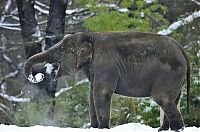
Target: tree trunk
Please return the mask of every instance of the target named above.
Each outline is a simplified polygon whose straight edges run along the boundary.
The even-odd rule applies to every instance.
[[[35,43],[35,41],[37,41],[40,36],[40,31],[38,26],[36,17],[34,7],[34,0],[16,0],[16,2],[19,14],[21,30],[23,41],[27,43],[25,43],[25,47],[26,57],[28,58],[33,55],[37,53],[41,52],[41,43]]]
[[[25,43],[25,47],[26,57],[28,58],[33,55],[42,51],[41,48],[41,43],[39,43],[35,42],[39,39],[40,35],[40,31],[38,26],[34,8],[34,0],[18,0],[16,1],[19,13],[20,23],[22,36],[23,40]],[[33,68],[33,73],[42,73],[46,76],[42,82],[35,84],[39,87],[39,91],[38,95],[34,97],[34,100],[43,101],[44,96],[46,101],[51,101],[51,105],[49,112],[49,118],[51,118],[52,120],[54,109],[55,103],[54,99],[56,90],[57,81],[55,81],[54,76],[56,75],[52,74],[50,75],[46,73],[46,71],[43,65],[38,65],[34,67]],[[46,33],[48,35],[54,35],[63,34],[64,32],[65,17],[65,13],[66,5],[63,0],[53,0],[52,2],[51,0],[50,10],[50,14],[48,18],[47,28]],[[61,39],[61,37],[57,37],[53,38],[50,37],[45,40],[47,44],[46,49],[47,49],[57,42]],[[48,99],[52,99],[52,101],[50,100]]]
[[[51,0],[50,3],[50,9],[48,19],[46,31],[47,36],[50,36],[45,39],[45,49],[47,49],[49,48],[61,40],[64,35],[65,25],[65,15],[66,15],[65,11],[67,6],[68,0]]]
[[[45,50],[51,47],[62,39],[64,35],[65,27],[65,15],[66,15],[65,11],[67,6],[68,0],[51,0],[50,3],[50,7],[48,19],[46,30],[46,35],[50,37],[46,37],[45,42]],[[55,101],[54,99],[51,103],[50,112],[49,111],[49,116],[53,118],[53,114],[55,106]],[[57,85],[57,81],[54,82],[54,87],[51,86],[52,88],[53,89],[49,91],[53,91],[54,89],[54,96],[55,94],[55,88]],[[54,73],[50,75],[51,81],[55,76],[55,75]]]

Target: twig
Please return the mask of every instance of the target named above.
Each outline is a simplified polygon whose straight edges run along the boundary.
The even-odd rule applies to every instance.
[[[21,28],[13,27],[6,26],[2,25],[0,25],[1,28],[12,30],[21,31]]]
[[[2,93],[0,93],[0,97],[1,97],[9,101],[16,102],[29,102],[32,100],[29,98],[18,98],[14,96],[12,96]]]
[[[46,15],[50,14],[49,13],[49,11],[41,8],[42,7],[40,7],[36,5],[34,5],[34,9],[35,9],[40,12]]]
[[[49,9],[49,6],[46,5],[38,1],[35,1],[35,4],[39,4],[38,5],[46,8]]]
[[[3,57],[7,62],[12,63],[12,61],[7,55],[3,54]]]
[[[3,54],[3,59],[5,60],[10,64],[14,71],[15,70],[17,69],[16,66],[11,62],[13,62],[7,55]]]
[[[16,71],[10,73],[4,76],[4,81],[6,79],[15,77],[15,76],[20,72],[16,70]]]
[[[72,86],[64,88],[62,88],[57,92],[55,93],[55,97],[57,97],[64,92],[69,90],[76,86],[83,85],[81,84],[86,83],[90,81],[87,79],[83,79],[83,80],[76,82],[76,84]]]
[[[5,105],[1,103],[0,102],[0,107],[7,110],[10,110],[9,107],[8,107]]]
[[[12,0],[7,0],[4,10],[5,13],[7,13],[9,8],[10,8],[12,2],[10,1]]]
[[[20,23],[0,23],[0,26],[7,26],[11,27],[20,26]]]
[[[55,93],[55,97],[56,97],[60,96],[63,92],[67,91],[73,88],[71,85],[70,87],[62,88],[57,92]]]

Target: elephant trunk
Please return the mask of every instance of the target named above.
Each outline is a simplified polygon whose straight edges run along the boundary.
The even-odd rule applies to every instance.
[[[24,73],[27,79],[32,73],[32,68],[35,64],[44,63],[44,62],[47,63],[53,63],[58,62],[61,57],[63,51],[62,51],[63,49],[59,43],[57,44],[46,51],[36,54],[30,57],[26,62],[24,66]]]

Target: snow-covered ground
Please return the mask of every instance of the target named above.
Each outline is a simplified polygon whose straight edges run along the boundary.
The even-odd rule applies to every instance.
[[[39,131],[50,132],[157,132],[158,130],[158,128],[152,128],[148,126],[137,123],[131,123],[122,125],[109,129],[97,129],[91,128],[91,129],[73,128],[62,128],[50,126],[41,126],[23,127],[19,127],[12,125],[0,125],[0,132],[35,132]],[[186,127],[183,132],[200,132],[200,128],[194,127]],[[167,132],[169,131],[164,131]]]

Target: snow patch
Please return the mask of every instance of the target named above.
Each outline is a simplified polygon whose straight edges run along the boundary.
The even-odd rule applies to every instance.
[[[125,13],[129,11],[127,8],[121,8],[117,10],[120,11],[118,12]]]
[[[5,132],[31,132],[40,131],[57,132],[76,132],[124,132],[122,131],[131,132],[157,132],[158,130],[158,128],[153,128],[149,126],[140,124],[138,123],[127,123],[129,124],[120,125],[110,129],[102,129],[92,128],[88,129],[78,128],[62,128],[50,126],[42,126],[36,125],[38,126],[24,127],[20,127],[13,125],[5,125],[1,124],[0,127],[0,131]],[[194,127],[187,127],[181,132],[199,132],[200,130],[200,128]],[[173,132],[171,131],[164,131],[167,132]]]
[[[144,0],[145,2],[149,4],[154,2],[154,0]]]
[[[51,74],[54,68],[52,64],[47,63],[45,66],[46,68],[46,72],[47,74]]]
[[[28,80],[33,83],[37,83],[41,82],[44,78],[44,74],[41,73],[37,73],[34,77],[32,74],[28,76]]]
[[[200,49],[197,53],[197,57],[200,58]]]

